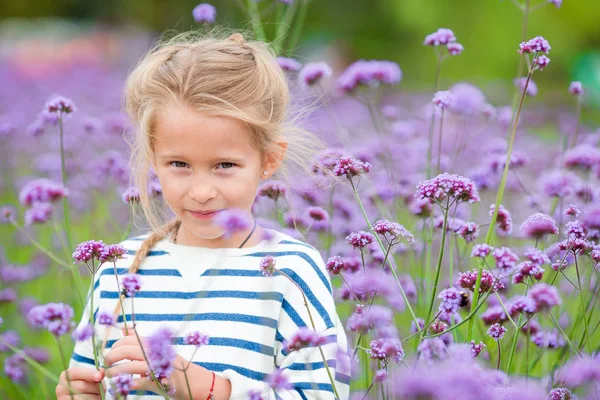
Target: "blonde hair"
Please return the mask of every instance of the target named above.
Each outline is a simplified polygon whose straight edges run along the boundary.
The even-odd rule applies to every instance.
[[[171,104],[180,104],[209,115],[230,117],[244,122],[252,136],[252,141],[263,157],[269,153],[282,158],[280,142],[288,143],[284,161],[277,172],[285,182],[289,183],[290,163],[294,164],[311,177],[316,153],[325,148],[323,142],[312,133],[302,128],[296,122],[306,114],[300,113],[292,115],[290,107],[290,92],[286,77],[277,62],[275,55],[266,43],[258,41],[246,41],[240,32],[231,34],[222,27],[209,33],[187,32],[159,41],[139,62],[127,78],[125,89],[125,100],[126,110],[135,127],[132,138],[131,167],[133,181],[140,193],[140,207],[152,230],[137,251],[129,269],[129,273],[136,273],[151,248],[158,242],[177,230],[181,222],[177,218],[165,222],[163,203],[149,195],[148,186],[153,158],[156,119],[162,109]]]

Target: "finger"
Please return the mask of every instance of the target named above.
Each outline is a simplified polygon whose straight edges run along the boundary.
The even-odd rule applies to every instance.
[[[80,380],[70,381],[70,384],[59,384],[56,389],[56,393],[57,397],[71,393],[80,395],[85,394],[100,394],[99,383],[84,381]]]
[[[129,335],[118,340],[112,345],[111,349],[113,348],[117,348],[124,345],[128,345],[136,343],[138,343],[137,338],[135,335]]]
[[[160,391],[157,386],[151,378],[147,377],[137,378],[132,380],[131,390],[146,391],[150,391],[154,393],[160,394]],[[168,382],[164,381],[164,385]]]
[[[110,367],[114,364],[118,362],[126,359],[132,361],[140,361],[144,360],[144,354],[141,349],[137,346],[130,345],[128,346],[123,346],[116,349],[111,349],[104,357],[104,366]]]
[[[149,369],[147,363],[144,361],[131,361],[123,363],[114,365],[107,370],[106,374],[110,378],[125,374],[138,374],[143,376],[147,373]]]
[[[61,373],[60,378],[60,382],[66,384],[67,380],[67,376],[70,381],[79,380],[94,382],[98,382],[102,380],[104,376],[104,370],[102,367],[99,371],[93,368],[83,367],[74,367],[66,370]]]

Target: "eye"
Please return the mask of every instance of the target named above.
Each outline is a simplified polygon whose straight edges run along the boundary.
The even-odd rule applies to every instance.
[[[170,162],[169,165],[172,165],[176,167],[177,168],[185,168],[187,165],[187,163],[179,161],[172,161],[174,162]]]
[[[217,165],[222,166],[224,166],[223,169],[229,169],[235,166],[236,164],[229,162],[222,162]]]

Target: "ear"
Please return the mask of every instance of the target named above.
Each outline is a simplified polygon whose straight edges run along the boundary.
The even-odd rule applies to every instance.
[[[287,151],[288,143],[286,142],[279,142],[276,144],[280,147],[274,152],[265,155],[265,159],[262,166],[261,173],[261,179],[267,179],[271,177],[275,173],[282,163],[284,158]],[[264,171],[268,171],[265,176]]]

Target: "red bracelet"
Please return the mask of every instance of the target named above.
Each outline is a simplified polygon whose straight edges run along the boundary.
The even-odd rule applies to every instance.
[[[215,378],[215,374],[216,373],[212,372],[213,377],[212,382],[212,384],[208,395],[206,399],[207,400],[215,400],[215,398],[212,392],[214,388]]]

